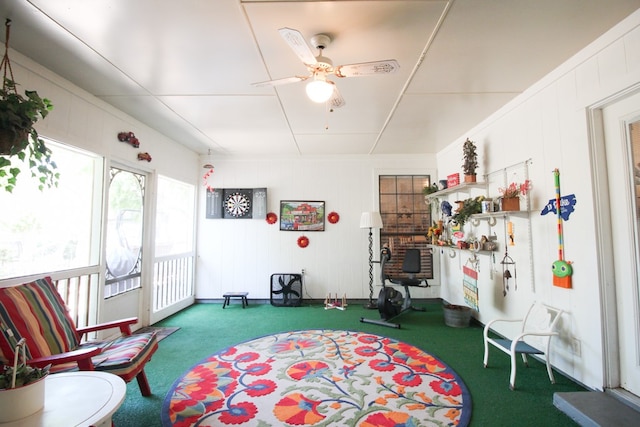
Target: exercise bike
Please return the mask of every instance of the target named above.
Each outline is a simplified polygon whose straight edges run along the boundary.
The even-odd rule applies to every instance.
[[[409,310],[420,311],[425,311],[425,308],[413,307],[409,287],[429,287],[426,278],[421,279],[414,276],[421,271],[420,260],[421,254],[419,249],[407,249],[402,267],[402,271],[409,274],[409,278],[399,278],[395,279],[385,275],[385,267],[387,263],[391,258],[391,251],[389,247],[385,246],[381,250],[381,276],[382,288],[379,294],[377,302],[377,307],[380,314],[381,320],[361,318],[361,322],[396,328],[400,328],[401,324],[390,322],[396,317]],[[404,298],[401,292],[394,288],[386,285],[387,280],[393,284],[403,286],[405,291]]]

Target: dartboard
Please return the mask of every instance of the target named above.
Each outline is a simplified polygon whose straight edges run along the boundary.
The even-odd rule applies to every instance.
[[[244,192],[234,191],[228,194],[227,194],[224,200],[224,204],[225,214],[229,215],[236,218],[247,217],[251,212],[251,199],[249,195]]]

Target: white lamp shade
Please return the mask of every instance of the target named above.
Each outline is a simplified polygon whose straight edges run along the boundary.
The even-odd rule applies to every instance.
[[[379,212],[363,212],[360,221],[360,228],[372,228],[381,229],[383,228],[383,224],[381,216]]]
[[[310,82],[306,85],[306,92],[309,98],[314,102],[319,103],[323,103],[327,101],[332,95],[334,90],[334,86],[330,83],[326,81],[318,79]]]

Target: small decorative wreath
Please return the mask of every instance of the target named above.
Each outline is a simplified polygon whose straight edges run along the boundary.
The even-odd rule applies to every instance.
[[[266,220],[268,224],[273,224],[277,222],[277,218],[278,219],[276,214],[272,212],[269,212],[266,216]]]
[[[338,213],[334,212],[330,212],[327,217],[330,224],[335,224],[339,221],[340,217]]]
[[[210,168],[203,176],[203,184],[205,188],[209,191],[213,191],[214,189],[214,187],[209,183],[209,179],[213,174],[214,172],[214,168]]]
[[[300,248],[306,248],[309,244],[309,238],[303,235],[304,236],[300,236],[297,240],[297,243]]]

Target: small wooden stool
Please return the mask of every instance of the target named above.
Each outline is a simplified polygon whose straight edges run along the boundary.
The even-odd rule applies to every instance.
[[[223,310],[227,305],[229,305],[231,297],[232,298],[241,299],[242,305],[243,310],[248,304],[247,298],[248,292],[228,292],[224,294],[223,295],[224,299],[223,308],[222,306]]]

